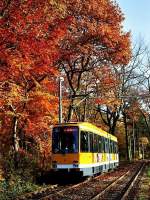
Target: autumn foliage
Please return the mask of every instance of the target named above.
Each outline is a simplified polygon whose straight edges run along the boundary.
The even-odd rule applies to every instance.
[[[88,0],[84,1],[78,0],[71,1],[66,1],[67,12],[73,16],[73,20],[69,27],[68,31],[65,37],[65,43],[63,43],[62,47],[64,55],[63,58],[67,60],[71,58],[75,58],[79,56],[86,56],[92,60],[92,56],[96,56],[100,62],[105,61],[114,64],[127,64],[129,61],[131,53],[130,48],[130,34],[122,32],[122,24],[121,24],[124,19],[123,15],[120,9],[116,3],[112,1],[108,0]]]
[[[77,103],[85,97],[89,95],[89,91],[93,91],[93,95],[99,97],[99,100],[102,100],[101,96],[103,95],[103,100],[106,100],[106,96],[110,96],[109,91],[110,92],[114,85],[118,84],[113,76],[112,67],[114,65],[126,65],[129,61],[131,56],[130,41],[130,34],[128,31],[127,33],[122,30],[122,24],[124,17],[118,5],[114,1],[106,0],[89,0],[85,1],[77,0],[71,1],[66,1],[67,12],[73,16],[72,22],[69,26],[68,30],[61,45],[62,54],[59,60],[59,65],[61,69],[65,74],[68,83],[69,91],[69,96],[71,99],[70,103],[68,106],[68,116],[65,116],[66,121],[76,120],[80,119],[84,120],[86,118],[80,116],[85,114],[83,111],[81,115],[77,117],[77,109],[73,111],[77,101]],[[93,90],[93,86],[94,84],[96,89],[97,82],[99,82],[99,88],[102,88],[100,96],[96,94],[95,89]],[[112,101],[114,101],[115,95],[110,95],[113,96]],[[84,89],[88,86],[88,91]],[[107,104],[108,100],[103,103]]]
[[[0,3],[1,14],[0,19],[1,24],[0,29],[0,46],[1,48],[0,55],[0,142],[3,149],[12,146],[15,151],[19,150],[21,140],[25,140],[25,135],[33,138],[36,140],[44,140],[49,134],[51,125],[58,122],[58,88],[57,78],[60,69],[65,77],[66,96],[69,94],[71,98],[75,98],[82,93],[86,95],[90,87],[92,91],[99,78],[100,88],[104,95],[110,90],[110,84],[113,88],[117,83],[114,78],[111,69],[112,65],[125,64],[129,62],[131,54],[130,45],[130,34],[122,31],[122,22],[124,18],[120,9],[115,2],[108,0],[44,0],[7,0],[9,1],[2,0]],[[72,108],[75,100],[66,98],[65,105],[65,113],[70,112],[68,107]],[[49,152],[49,148],[45,146],[44,150]],[[85,109],[80,109],[82,114]],[[42,146],[46,145],[41,142]]]
[[[1,49],[0,54],[0,125],[0,139],[2,144],[8,147],[13,141],[17,141],[18,136],[25,133],[38,138],[39,138],[41,133],[49,131],[50,124],[57,122],[57,105],[56,78],[58,74],[58,71],[54,64],[60,56],[59,44],[66,34],[66,29],[72,18],[65,14],[65,7],[61,1],[58,5],[53,1],[32,0],[28,1],[21,0],[3,1],[0,2],[1,13],[0,42]],[[17,148],[15,143],[13,148]]]

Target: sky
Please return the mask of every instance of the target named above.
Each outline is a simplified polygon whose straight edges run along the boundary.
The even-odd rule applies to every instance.
[[[125,21],[123,22],[124,30],[127,31],[131,31],[133,41],[137,41],[140,38],[144,39],[145,44],[150,45],[150,0],[116,0],[125,16]]]

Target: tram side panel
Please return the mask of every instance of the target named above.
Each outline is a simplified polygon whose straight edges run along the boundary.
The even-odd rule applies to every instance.
[[[114,168],[116,164],[114,163],[118,162],[115,160],[115,153],[113,149],[112,148],[110,152],[108,141],[108,139],[96,134],[85,131],[82,130],[80,133],[80,151],[79,155],[80,169],[83,173],[83,176],[90,175],[88,176],[101,172],[106,171],[111,168]]]

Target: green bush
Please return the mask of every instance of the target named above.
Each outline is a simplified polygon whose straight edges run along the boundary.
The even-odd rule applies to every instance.
[[[33,159],[34,158],[29,157],[26,155],[22,155],[18,154],[17,157],[17,168],[13,156],[10,156],[6,158],[3,164],[4,174],[4,180],[0,182],[0,200],[15,199],[15,197],[16,197],[22,194],[36,190],[39,187],[35,184],[36,178],[36,177],[38,174],[38,169],[36,163]]]
[[[22,194],[36,190],[38,187],[38,186],[31,182],[24,181],[20,176],[17,176],[13,177],[13,182],[12,180],[8,182],[9,181],[5,180],[1,182],[0,183],[0,198],[1,200],[14,199],[18,196]]]

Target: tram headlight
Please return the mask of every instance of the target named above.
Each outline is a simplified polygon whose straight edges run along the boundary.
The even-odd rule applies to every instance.
[[[78,161],[73,161],[73,167],[76,168],[78,167]]]

